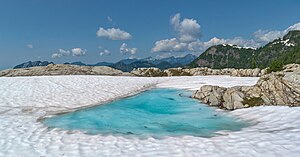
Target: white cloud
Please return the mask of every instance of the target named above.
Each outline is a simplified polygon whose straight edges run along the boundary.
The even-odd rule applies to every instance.
[[[132,38],[131,34],[128,33],[128,32],[121,30],[118,28],[113,28],[105,29],[102,27],[100,27],[96,34],[97,34],[98,37],[103,37],[108,38],[112,40],[128,40]]]
[[[127,58],[130,59],[141,59],[133,55]]]
[[[300,30],[300,23],[297,23],[293,25],[282,31],[278,30],[271,30],[273,31],[265,30],[259,30],[255,32],[253,33],[255,34],[253,34],[255,38],[258,42],[263,42],[261,43],[265,44],[274,40],[278,38],[281,38],[290,31],[295,30]]]
[[[188,43],[182,42],[175,38],[168,39],[157,41],[156,40],[155,45],[152,49],[152,52],[198,52],[202,52],[206,50],[208,48],[214,45],[227,44],[237,45],[243,47],[251,48],[255,48],[260,46],[260,44],[253,40],[247,40],[240,37],[236,37],[232,39],[224,39],[215,37],[205,42],[203,42],[199,40]]]
[[[156,41],[153,48],[152,47],[152,52],[194,52],[196,53],[205,51],[208,48],[213,45],[226,44],[236,45],[240,47],[251,48],[257,48],[277,38],[281,38],[291,30],[300,30],[300,23],[295,24],[282,31],[277,30],[273,31],[259,30],[253,33],[255,39],[245,39],[241,37],[236,37],[229,39],[220,38],[214,37],[207,41],[200,41],[199,36],[200,38],[200,26],[196,20],[190,19],[185,19],[180,22],[180,14],[175,14],[170,20],[170,22],[177,34],[176,38],[167,39]]]
[[[186,43],[181,43],[178,39],[174,38],[170,38],[172,39],[168,39],[157,41],[156,40],[155,45],[152,49],[153,52],[179,52],[186,51],[188,44]]]
[[[70,51],[69,50],[59,49],[59,51],[57,51],[61,54],[63,55],[61,56],[69,56],[70,55]]]
[[[52,54],[52,58],[59,58],[63,56],[69,56],[70,55],[70,51],[69,50],[59,49],[58,52],[56,52]]]
[[[109,55],[112,53],[108,50],[106,49],[100,52],[100,56]]]
[[[58,53],[54,53],[50,56],[53,58],[58,58],[62,57],[62,55]]]
[[[285,31],[287,34],[289,31],[296,30],[300,30],[300,22],[298,23],[297,23],[287,28]]]
[[[71,51],[73,56],[85,56],[87,51],[86,49],[77,48],[73,48]]]
[[[229,39],[220,38],[214,37],[207,41],[200,41],[199,36],[200,38],[200,26],[195,19],[184,19],[181,21],[179,12],[178,13],[171,17],[170,22],[174,29],[176,33],[176,37],[174,38],[167,39],[156,41],[153,48],[150,50],[153,52],[190,52],[197,53],[205,51],[208,48],[213,45],[226,44],[236,45],[240,47],[251,48],[257,48],[267,43],[272,41],[277,38],[281,38],[291,30],[300,30],[300,23],[295,24],[282,31],[278,30],[269,31],[267,30],[259,30],[253,33],[254,39],[245,39],[241,37],[236,37]]]
[[[130,48],[126,45],[128,44],[123,43],[120,48],[120,53],[125,54],[132,54],[132,55],[137,53],[138,51],[138,49],[136,48]]]
[[[52,58],[60,58],[64,56],[70,56],[72,54],[74,56],[82,56],[86,55],[87,50],[85,49],[78,48],[74,48],[70,50],[60,49],[56,52],[51,55]]]
[[[197,22],[196,20],[192,19],[188,19],[186,18],[181,21],[180,20],[180,14],[178,13],[171,18],[170,22],[174,29],[177,33],[178,39],[182,42],[189,42],[197,40],[200,36],[200,26]]]
[[[224,44],[230,44],[235,45],[246,48],[256,48],[261,46],[261,43],[258,42],[252,39],[245,39],[241,37],[236,37],[232,39],[226,39],[226,43]]]
[[[157,58],[159,59],[166,58],[174,56],[172,53],[168,52],[167,53],[163,53],[156,55],[156,59]]]
[[[275,39],[282,37],[284,35],[284,31],[271,31],[263,30],[259,30],[255,32],[253,33],[255,34],[253,34],[255,38],[257,41],[266,43],[274,40]]]
[[[31,49],[33,48],[33,45],[31,44],[27,44],[27,47]]]

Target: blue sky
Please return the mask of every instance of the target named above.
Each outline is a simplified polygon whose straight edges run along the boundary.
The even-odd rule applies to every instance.
[[[161,57],[174,55],[179,56],[190,53],[199,54],[209,46],[216,44],[227,43],[250,47],[258,47],[269,41],[281,36],[288,30],[295,29],[300,29],[300,0],[267,0],[263,1],[257,0],[246,1],[236,0],[227,1],[221,0],[191,0],[187,1],[179,0],[117,0],[91,0],[87,1],[81,0],[2,0],[0,4],[0,68],[8,68],[20,63],[31,60],[42,60],[53,61],[57,63],[80,61],[87,63],[96,63],[102,61],[114,62],[123,58],[136,57],[141,58],[150,56]]]

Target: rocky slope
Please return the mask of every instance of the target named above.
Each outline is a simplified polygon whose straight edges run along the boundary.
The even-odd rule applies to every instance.
[[[223,87],[207,85],[203,86],[193,94],[193,97],[198,99],[205,103],[209,104],[209,105],[227,109],[230,110],[249,107],[253,106],[268,105],[273,105],[296,106],[300,106],[300,64],[290,64],[285,66],[283,71],[275,72],[265,75],[260,78],[255,86],[239,86],[228,88],[223,88]]]
[[[246,49],[247,48],[242,48],[232,45],[227,45],[223,44],[225,45],[219,45],[213,46],[209,48],[190,64],[191,67],[207,67],[216,69],[227,68],[250,68],[251,66],[250,62],[251,64],[252,57],[255,53],[255,50],[250,48]]]
[[[158,68],[137,68],[130,72],[136,76],[149,77],[172,76],[197,76],[216,75],[227,75],[241,77],[258,77],[263,75],[266,74],[266,69],[261,69],[257,68],[253,69],[236,69],[232,68],[218,69],[213,69],[205,67],[201,67],[197,68],[193,68],[189,69],[181,68],[170,68],[165,70],[161,70]]]
[[[277,39],[269,43],[264,46],[257,49],[245,48],[239,47],[235,45],[219,45],[213,46],[209,48],[190,64],[190,67],[207,67],[216,69],[227,68],[259,68],[263,69],[269,66],[273,60],[277,60],[284,64],[296,63],[299,64],[300,62],[300,30],[295,30],[291,31],[282,38]]]
[[[123,72],[119,70],[104,66],[79,66],[75,65],[57,64],[50,64],[47,66],[43,66],[27,68],[15,69],[11,69],[0,71],[0,76],[5,77],[26,76],[33,76],[52,75],[102,75],[123,76],[132,76],[132,74],[124,72]]]

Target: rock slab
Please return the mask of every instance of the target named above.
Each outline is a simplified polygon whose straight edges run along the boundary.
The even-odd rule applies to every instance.
[[[295,64],[286,66],[283,71],[277,72],[272,73],[264,75],[259,79],[255,86],[239,86],[227,88],[216,86],[207,85],[203,86],[193,94],[193,97],[199,100],[212,106],[216,106],[222,108],[230,110],[249,107],[253,106],[268,105],[298,106],[300,106],[300,66]]]

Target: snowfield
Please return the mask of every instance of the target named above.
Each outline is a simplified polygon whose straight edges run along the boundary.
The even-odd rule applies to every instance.
[[[126,138],[119,136],[88,135],[78,131],[66,131],[58,129],[49,129],[40,122],[40,119],[46,116],[50,116],[56,113],[67,112],[86,107],[101,104],[119,98],[135,94],[143,90],[154,87],[169,88],[176,88],[192,90],[198,89],[202,85],[209,84],[229,87],[237,85],[254,85],[259,78],[219,76],[168,77],[158,78],[127,77],[113,76],[39,76],[37,77],[30,77],[0,78],[0,156],[25,157],[46,156],[44,157],[68,156],[72,157],[77,156],[95,157],[102,156],[218,156],[284,156],[297,157],[300,153],[300,107],[293,108],[276,106],[259,107],[236,110],[228,113],[234,116],[251,121],[254,125],[236,132],[220,131],[221,135],[210,138],[205,138],[189,136],[175,137],[167,137],[162,139],[146,138],[148,139],[130,138]]]

